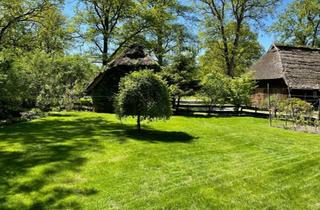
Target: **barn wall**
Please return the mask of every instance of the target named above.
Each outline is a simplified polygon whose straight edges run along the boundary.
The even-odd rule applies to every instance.
[[[262,81],[258,81],[257,83],[257,87],[252,97],[252,106],[257,107],[261,107],[266,105],[268,98],[268,92],[267,85],[269,82],[270,88],[270,96],[272,97],[276,97],[279,99],[285,99],[289,97],[289,91],[286,85],[283,80],[264,80]],[[291,97],[298,98],[299,98],[313,104],[314,105],[316,105],[320,94],[319,90],[303,90],[293,89],[295,90],[290,90]]]
[[[273,80],[263,80],[257,81],[257,87],[252,97],[252,106],[257,107],[261,107],[265,105],[268,97],[268,91],[267,86],[269,82],[269,87],[270,95],[272,95],[276,96],[281,99],[283,99],[287,98],[288,94],[288,90],[286,85],[283,79],[275,79]]]

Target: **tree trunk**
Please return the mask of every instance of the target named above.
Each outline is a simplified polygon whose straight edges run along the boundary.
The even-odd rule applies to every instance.
[[[108,41],[109,41],[107,36],[104,36],[103,41],[103,47],[102,58],[102,62],[103,66],[107,66],[108,62],[108,51],[109,45]]]
[[[157,47],[156,51],[157,55],[158,63],[160,66],[163,66],[164,62],[163,60],[164,54],[163,44],[163,40],[161,32],[160,33],[158,36],[157,41]]]
[[[315,45],[317,45],[317,40],[318,28],[320,24],[320,20],[316,25],[315,27],[314,25],[314,29],[312,39],[312,47],[319,47]]]
[[[220,23],[220,29],[223,41],[223,45],[224,57],[226,65],[227,70],[226,73],[229,76],[233,75],[232,74],[232,68],[230,64],[229,51],[228,43],[227,38],[225,33],[224,24],[221,20]]]
[[[172,108],[175,109],[176,105],[176,100],[174,96],[171,101],[172,105]]]
[[[238,22],[237,25],[235,37],[231,54],[231,58],[230,65],[228,69],[228,75],[232,77],[233,77],[235,72],[234,72],[236,61],[236,57],[239,45],[240,34],[241,30],[241,22]]]
[[[177,112],[179,112],[180,102],[180,98],[181,100],[180,95],[177,100],[176,111]]]

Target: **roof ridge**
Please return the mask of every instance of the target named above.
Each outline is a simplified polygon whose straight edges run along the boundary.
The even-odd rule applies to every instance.
[[[286,69],[284,65],[283,64],[283,60],[281,55],[280,50],[278,47],[278,45],[274,44],[272,44],[276,50],[279,58],[282,71],[281,70],[281,75],[284,81],[288,87],[289,87],[289,86],[286,76]]]
[[[320,48],[316,47],[307,46],[301,45],[293,45],[287,44],[277,43],[273,43],[271,46],[271,48],[274,47],[278,48],[280,50],[279,48],[283,47],[287,48],[296,49],[302,49],[316,51],[320,51]]]

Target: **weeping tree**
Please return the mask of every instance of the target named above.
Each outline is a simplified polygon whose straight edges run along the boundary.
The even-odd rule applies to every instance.
[[[114,104],[116,113],[120,119],[128,117],[137,117],[137,126],[139,133],[141,129],[141,120],[147,120],[168,119],[172,113],[170,103],[170,99],[169,95],[168,90],[164,82],[151,71],[149,70],[142,70],[144,71],[134,72],[121,79],[119,86],[119,90]]]

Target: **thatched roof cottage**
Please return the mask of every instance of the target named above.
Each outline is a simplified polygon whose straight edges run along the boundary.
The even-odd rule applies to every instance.
[[[87,95],[91,96],[93,100],[93,104],[95,112],[104,112],[109,113],[113,112],[113,101],[114,97],[118,90],[120,79],[131,72],[140,70],[147,69],[158,71],[160,67],[157,62],[150,56],[142,46],[136,45],[129,46],[130,47],[108,64],[105,71],[99,74],[89,85],[86,90]]]
[[[285,97],[289,96],[301,98],[311,102],[316,102],[319,96],[320,82],[320,49],[314,48],[289,46],[277,44],[273,44],[264,56],[263,56],[250,68],[254,71],[256,80],[258,85],[254,99],[257,104],[266,97],[268,83],[269,85],[271,94],[280,94]]]

